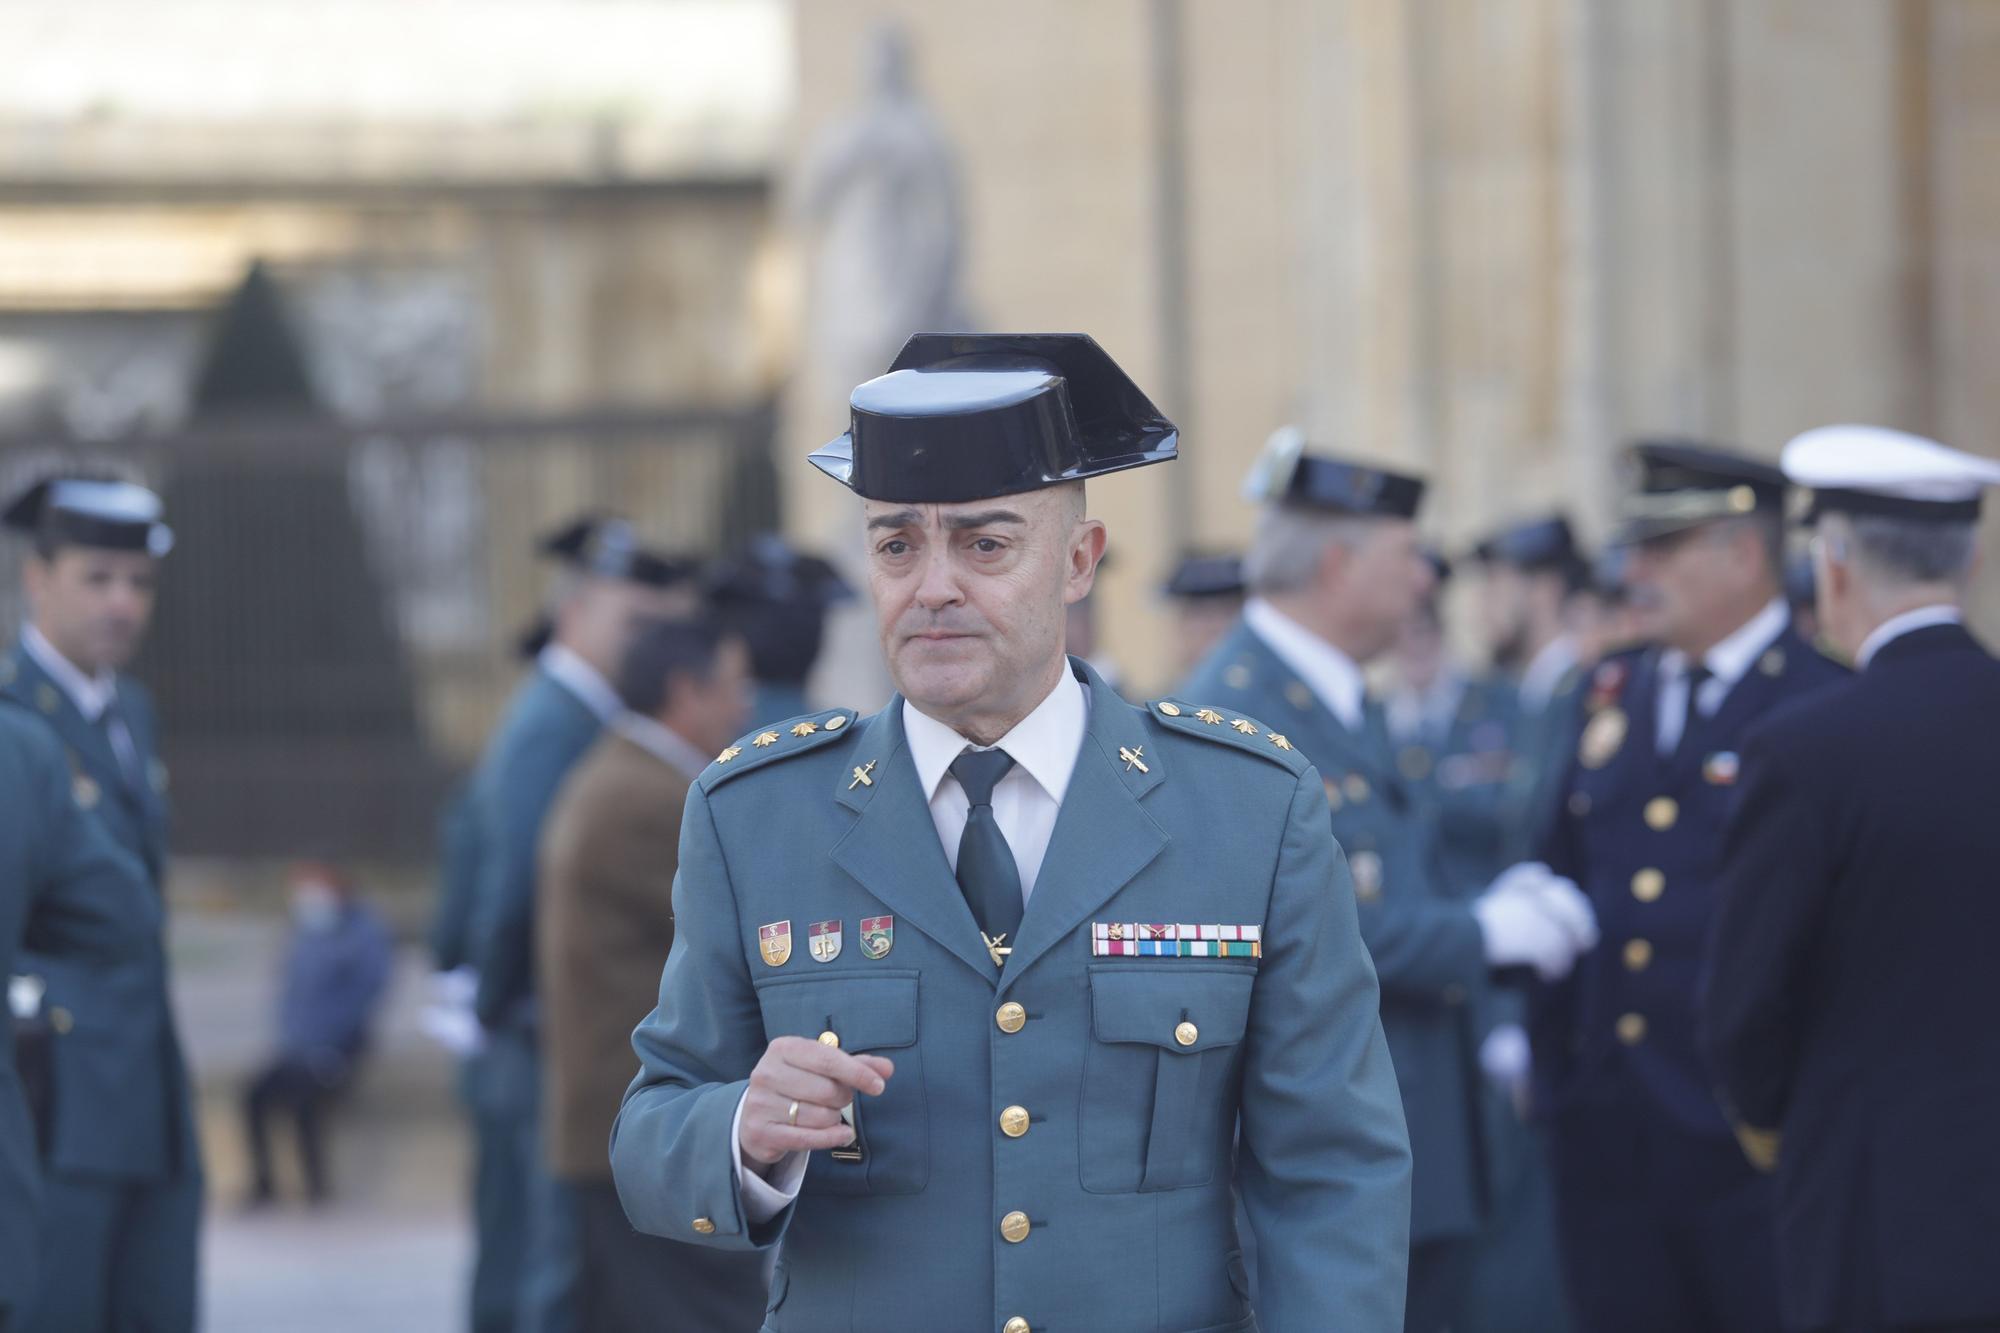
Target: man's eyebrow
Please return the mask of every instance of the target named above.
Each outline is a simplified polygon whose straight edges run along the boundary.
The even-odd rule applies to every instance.
[[[992,509],[962,514],[956,514],[946,517],[945,524],[948,528],[956,531],[1007,523],[1025,525],[1026,521],[1019,513],[1005,509]]]
[[[869,520],[866,526],[869,531],[884,529],[897,529],[918,524],[922,518],[915,509],[904,509],[879,515]]]

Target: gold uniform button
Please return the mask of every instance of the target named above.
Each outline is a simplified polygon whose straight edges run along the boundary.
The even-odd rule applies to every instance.
[[[52,1029],[59,1035],[67,1034],[72,1031],[74,1024],[73,1015],[66,1008],[56,1007],[51,1010],[49,1019]]]
[[[1183,1047],[1192,1046],[1198,1040],[1199,1031],[1196,1025],[1191,1022],[1183,1022],[1177,1025],[1174,1031],[1174,1037],[1177,1043]]]
[[[1001,1219],[1000,1230],[1003,1239],[1012,1244],[1017,1244],[1026,1239],[1032,1229],[1031,1224],[1026,1214],[1020,1211],[1011,1211]]]
[[[1648,867],[1642,869],[1635,873],[1631,881],[1631,892],[1638,901],[1648,903],[1657,901],[1663,895],[1665,884],[1664,874],[1660,869]]]
[[[711,1219],[704,1217],[698,1217],[692,1221],[692,1229],[699,1235],[709,1235],[715,1233],[716,1227]]]
[[[1022,1106],[1014,1105],[1005,1108],[1000,1114],[999,1125],[1002,1132],[1010,1138],[1020,1138],[1028,1132],[1031,1120],[1029,1113]]]
[[[1017,1316],[1008,1320],[1003,1326],[1002,1333],[1032,1333],[1031,1327],[1025,1319]]]
[[[1008,1002],[998,1008],[995,1018],[996,1024],[1002,1032],[1010,1034],[1017,1033],[1023,1029],[1027,1020],[1025,1009],[1020,1003]]]
[[[1678,818],[1679,810],[1677,802],[1672,797],[1660,796],[1649,801],[1644,808],[1644,819],[1647,825],[1654,830],[1664,832],[1673,828]]]
[[[1647,1022],[1643,1015],[1635,1013],[1627,1013],[1620,1016],[1616,1024],[1616,1033],[1619,1040],[1625,1045],[1634,1046],[1643,1041],[1647,1030]]]
[[[820,1044],[836,1049],[840,1048],[840,1039],[834,1031],[828,1030],[822,1032],[817,1039]]]
[[[1647,939],[1635,938],[1626,943],[1622,952],[1624,966],[1631,972],[1640,972],[1648,967],[1653,957],[1653,946]]]

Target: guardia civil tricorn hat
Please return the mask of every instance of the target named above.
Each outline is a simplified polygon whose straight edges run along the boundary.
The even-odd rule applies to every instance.
[[[1178,431],[1092,337],[1082,334],[927,334],[912,336],[886,374],[859,385],[850,397],[850,429],[809,457],[816,467],[865,498],[902,503],[954,503],[1014,494],[1173,459],[1177,454]]]

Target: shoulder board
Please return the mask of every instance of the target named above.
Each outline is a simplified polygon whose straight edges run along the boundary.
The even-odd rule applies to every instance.
[[[724,748],[696,780],[706,793],[732,778],[846,738],[859,715],[852,709],[832,709],[806,714],[753,730]]]
[[[1170,730],[1189,734],[1254,754],[1302,775],[1311,762],[1283,735],[1239,712],[1191,703],[1180,699],[1160,699],[1147,704],[1147,710],[1156,723]]]

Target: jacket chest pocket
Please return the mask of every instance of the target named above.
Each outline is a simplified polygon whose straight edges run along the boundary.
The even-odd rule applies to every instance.
[[[1205,1184],[1211,1179],[1233,1123],[1233,1094],[1255,974],[1251,967],[1182,962],[1163,965],[1101,964],[1089,968],[1093,1030],[1086,1054],[1079,1112],[1079,1166],[1082,1188],[1099,1194],[1165,1190]]]
[[[757,991],[768,1039],[786,1035],[826,1041],[829,1033],[848,1054],[886,1053],[897,1069],[881,1097],[856,1097],[853,1108],[857,1139],[853,1149],[813,1152],[801,1194],[912,1194],[925,1189],[930,1167],[929,1126],[919,1036],[919,972],[870,969],[868,973],[814,977],[780,977],[761,982]]]

